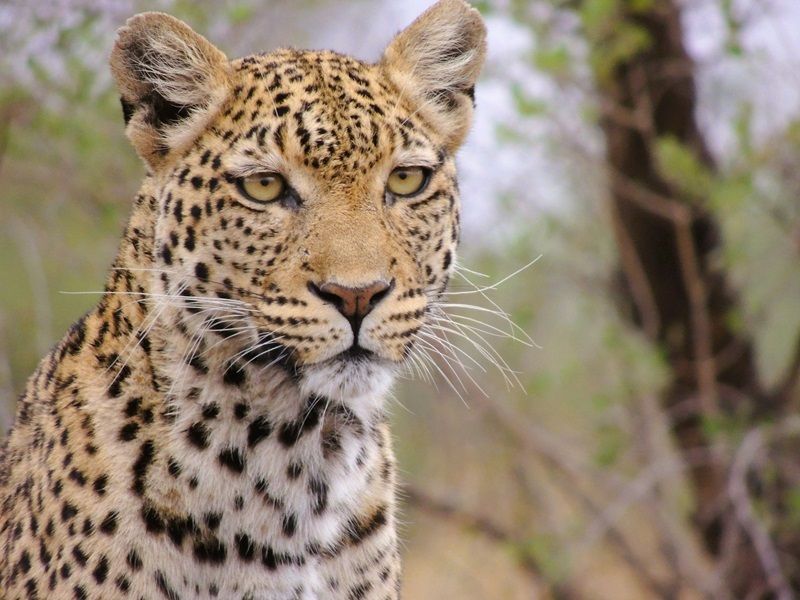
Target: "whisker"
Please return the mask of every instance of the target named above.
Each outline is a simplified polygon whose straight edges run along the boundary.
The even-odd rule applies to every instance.
[[[495,283],[475,289],[476,290],[461,292],[444,292],[448,295],[453,295],[475,293],[483,293],[487,291],[496,290],[501,285],[529,268],[538,262],[544,255],[540,254],[528,263],[518,269]],[[472,284],[463,274],[459,273],[460,276]],[[470,271],[467,269],[460,269],[464,271]],[[456,267],[456,271],[458,272],[458,267]]]
[[[429,354],[429,350],[423,347],[420,347],[421,351],[421,357],[428,361],[428,364],[432,366],[442,377],[450,388],[459,398],[467,407],[466,401],[463,396],[450,379],[443,371],[436,362]],[[416,339],[419,343],[422,340]]]

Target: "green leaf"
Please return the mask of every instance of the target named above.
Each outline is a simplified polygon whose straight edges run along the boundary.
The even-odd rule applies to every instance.
[[[570,56],[568,51],[564,45],[553,48],[540,49],[535,51],[533,57],[534,65],[539,69],[555,76],[566,75],[568,72],[570,64]]]
[[[601,467],[608,467],[613,465],[618,461],[625,447],[625,439],[619,429],[612,427],[601,427],[598,432],[598,445],[594,457],[596,464]]]
[[[253,7],[250,5],[241,3],[243,4],[235,4],[227,8],[227,15],[229,20],[232,25],[237,25],[246,22],[252,18],[254,11]]]
[[[663,175],[681,190],[696,197],[708,198],[713,181],[711,173],[698,159],[693,151],[672,136],[666,136],[658,140],[656,147],[656,156],[658,165]]]
[[[539,116],[547,112],[547,106],[545,102],[531,97],[518,85],[513,85],[511,90],[517,111],[524,117]]]

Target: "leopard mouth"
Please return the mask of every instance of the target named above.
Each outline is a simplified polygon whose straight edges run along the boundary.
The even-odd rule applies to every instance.
[[[354,343],[352,346],[333,357],[333,359],[349,363],[358,363],[378,361],[383,360],[374,352],[365,348],[357,343]]]

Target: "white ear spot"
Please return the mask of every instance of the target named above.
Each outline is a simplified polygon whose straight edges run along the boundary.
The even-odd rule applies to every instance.
[[[395,37],[386,50],[381,63],[403,94],[412,97],[421,105],[420,110],[440,128],[452,147],[460,145],[469,127],[472,109],[474,86],[485,59],[486,49],[486,29],[479,12],[463,0],[440,0]]]
[[[137,150],[148,163],[155,164],[170,151],[182,148],[195,139],[218,109],[226,97],[229,89],[229,69],[227,59],[223,53],[181,21],[163,13],[143,13],[128,20],[125,26],[120,29],[111,56],[111,68],[120,92],[128,128],[128,134]]]

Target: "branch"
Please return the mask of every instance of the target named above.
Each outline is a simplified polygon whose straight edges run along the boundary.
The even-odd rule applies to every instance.
[[[403,494],[410,505],[442,519],[452,522],[462,528],[474,531],[494,542],[503,545],[509,545],[524,548],[525,541],[489,518],[478,514],[473,513],[455,503],[438,498],[411,484],[406,484],[403,489]],[[537,585],[541,585],[547,581],[547,577],[530,552],[523,551],[514,553],[517,562],[522,569],[533,581]]]
[[[608,485],[597,476],[593,476],[590,468],[582,459],[571,456],[571,449],[560,442],[556,436],[517,413],[507,404],[476,393],[474,397],[505,431],[514,442],[521,446],[524,451],[538,456],[554,472],[562,476],[553,478],[565,491],[576,499],[585,511],[594,518],[603,518],[603,506],[585,491],[584,479],[590,478],[592,489],[601,490],[605,495],[623,484],[620,480]],[[662,581],[651,572],[619,528],[612,526],[605,532],[610,543],[616,547],[620,557],[653,593],[658,597],[664,597],[668,590]]]
[[[728,487],[729,498],[734,508],[734,512],[738,521],[751,540],[767,580],[768,586],[778,600],[790,600],[794,598],[791,587],[782,570],[778,552],[768,532],[758,517],[747,489],[746,477],[757,456],[767,441],[767,437],[783,437],[796,434],[800,429],[800,418],[785,421],[776,427],[764,426],[753,429],[745,436],[735,456],[731,470]]]
[[[657,339],[661,325],[658,307],[645,269],[637,252],[636,248],[627,231],[621,222],[616,204],[610,202],[611,218],[612,224],[617,238],[621,264],[626,278],[631,291],[631,295],[642,322],[642,328],[649,339],[653,340]]]
[[[776,385],[774,389],[769,395],[776,407],[785,406],[790,402],[793,392],[800,382],[800,335],[798,337],[792,357],[783,376]]]
[[[682,206],[680,210],[675,210],[674,222],[676,233],[676,243],[681,266],[681,272],[689,303],[692,341],[697,384],[703,411],[706,416],[718,414],[716,371],[711,328],[711,321],[708,309],[706,287],[701,271],[701,267],[691,230],[693,220],[690,209]]]

